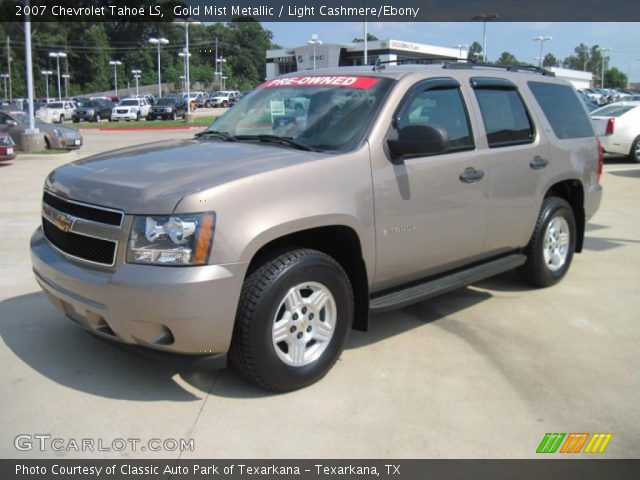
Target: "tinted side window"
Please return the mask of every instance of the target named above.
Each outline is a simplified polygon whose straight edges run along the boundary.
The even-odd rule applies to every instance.
[[[534,137],[534,131],[532,123],[520,96],[516,89],[483,88],[479,88],[474,91],[479,104],[489,144],[491,148],[532,142]]]
[[[573,92],[572,88],[567,85],[562,85],[540,82],[528,82],[529,87],[549,122],[556,136],[560,139],[581,138],[594,136],[594,133],[590,121],[586,114],[582,105],[577,97]]]
[[[458,88],[447,88],[422,91],[414,96],[400,115],[397,127],[401,128],[409,125],[426,124],[433,124],[441,127],[447,132],[450,142],[449,151],[464,149],[474,147],[468,119],[461,94]]]

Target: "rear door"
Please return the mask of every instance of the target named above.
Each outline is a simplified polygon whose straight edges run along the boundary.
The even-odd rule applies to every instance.
[[[482,77],[471,77],[469,83],[476,108],[481,118],[480,156],[485,160],[489,193],[488,225],[484,249],[486,255],[498,254],[522,247],[527,243],[538,215],[545,186],[551,177],[550,149],[544,132],[537,126],[530,108],[526,105],[516,83],[504,78]]]

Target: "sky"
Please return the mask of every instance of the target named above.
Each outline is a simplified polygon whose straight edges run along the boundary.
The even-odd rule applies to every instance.
[[[511,52],[521,61],[535,63],[540,51],[540,43],[531,39],[536,36],[550,36],[554,39],[544,43],[544,54],[551,52],[561,61],[574,52],[574,48],[581,43],[591,46],[596,44],[611,49],[607,54],[612,59],[610,64],[629,76],[632,82],[640,82],[640,23],[613,23],[491,22],[487,24],[487,53],[490,60],[496,60],[504,50]],[[391,38],[412,42],[451,47],[460,44],[470,44],[474,41],[482,42],[482,23],[472,22],[446,23],[397,23],[368,22],[368,32],[382,39]],[[263,27],[274,32],[274,42],[285,47],[293,47],[305,44],[313,32],[317,34],[324,43],[349,43],[354,37],[363,37],[363,24],[354,22],[336,23],[332,22],[280,23],[264,22]]]

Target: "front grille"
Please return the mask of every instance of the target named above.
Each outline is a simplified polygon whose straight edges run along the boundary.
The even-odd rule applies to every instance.
[[[117,112],[119,114],[124,114],[128,113],[128,110],[124,109],[118,109]]]
[[[153,109],[153,112],[156,113],[164,113],[165,111],[165,109],[163,108],[157,108]]]
[[[121,226],[123,214],[119,212],[68,201],[55,196],[44,191],[43,202],[60,211],[74,216],[80,218],[100,223],[116,226]]]
[[[44,235],[50,243],[63,252],[79,259],[109,266],[112,266],[115,262],[116,243],[112,241],[104,240],[77,234],[69,231],[65,232],[61,230],[43,217],[42,222]]]

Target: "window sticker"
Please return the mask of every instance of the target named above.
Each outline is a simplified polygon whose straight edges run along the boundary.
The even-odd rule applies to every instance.
[[[318,86],[343,87],[366,90],[371,88],[378,82],[378,78],[358,76],[312,76],[300,76],[280,78],[267,81],[257,88],[266,88],[296,86]]]

